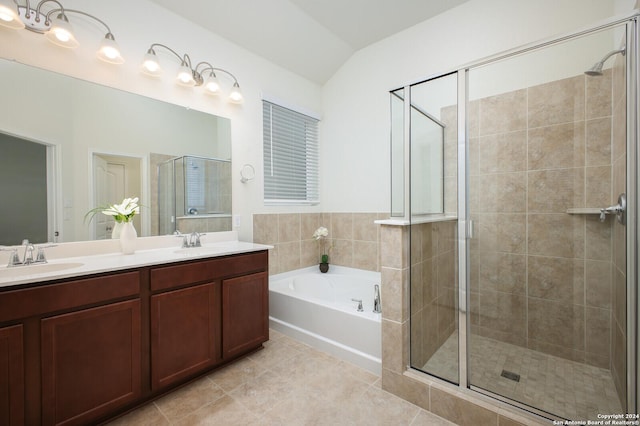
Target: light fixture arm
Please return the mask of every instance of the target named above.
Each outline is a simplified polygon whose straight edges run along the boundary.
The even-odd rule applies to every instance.
[[[50,2],[57,4],[59,8],[53,10],[61,12],[61,15],[66,17],[65,12],[66,11],[63,5],[59,1],[55,0],[41,0],[37,5],[35,9],[36,16],[34,21],[39,22],[40,20],[40,15],[42,14],[41,9],[44,4]],[[30,6],[29,0],[26,0],[26,6],[25,17],[28,19],[32,10]],[[52,12],[48,12],[45,16],[45,25],[49,25],[49,16]]]
[[[180,60],[182,65],[183,64],[187,62],[185,61],[188,60],[189,66],[191,69],[190,60],[190,59],[186,53],[183,57],[174,50],[167,46],[163,44],[157,43],[153,43],[149,48],[147,52],[155,54],[156,53],[154,49],[154,47],[161,47],[167,50],[173,54]]]
[[[50,22],[50,16],[56,12],[60,12],[63,14],[70,13],[74,13],[89,17],[95,20],[101,24],[106,28],[107,32],[107,37],[113,39],[113,35],[111,31],[109,26],[103,21],[95,16],[85,12],[79,10],[58,8],[60,9],[54,9],[48,12],[46,16],[46,22]],[[58,3],[56,0],[44,0],[47,1],[54,1]]]
[[[210,64],[207,62],[200,62],[196,67],[196,71],[200,73],[201,74],[203,74],[207,71],[211,71],[215,74],[216,70],[224,73],[228,75],[233,79],[235,84],[238,84],[238,81],[236,77],[230,72],[224,69],[220,68],[214,67]],[[203,70],[198,71],[198,67],[201,65],[206,65],[208,66],[202,69]]]
[[[201,75],[204,74],[205,71],[210,70],[213,72],[214,67],[210,63],[205,61],[202,61],[198,63],[195,68],[195,71],[201,74]],[[201,65],[205,66],[206,67],[201,70],[199,70],[199,69]]]

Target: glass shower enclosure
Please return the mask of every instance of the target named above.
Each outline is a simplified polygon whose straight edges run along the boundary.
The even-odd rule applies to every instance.
[[[167,235],[179,231],[183,233],[214,231],[223,231],[231,229],[231,199],[230,161],[217,159],[193,156],[184,156],[171,159],[158,165],[158,193],[159,215],[159,235]]]
[[[410,333],[410,367],[474,392],[479,392],[549,419],[598,420],[598,414],[636,413],[637,235],[637,84],[636,79],[637,16],[512,52],[391,92],[392,132],[392,215],[411,222]]]

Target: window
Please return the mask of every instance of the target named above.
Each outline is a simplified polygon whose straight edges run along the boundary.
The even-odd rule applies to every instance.
[[[318,119],[306,115],[264,100],[263,105],[263,138],[264,170],[264,198],[266,204],[315,204],[319,202],[318,165]]]

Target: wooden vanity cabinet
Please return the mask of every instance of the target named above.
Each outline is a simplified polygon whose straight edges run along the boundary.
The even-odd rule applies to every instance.
[[[135,299],[77,311],[44,319],[41,323],[42,407],[42,425],[75,424],[86,424],[137,400],[141,395],[141,333],[140,300]]]
[[[177,290],[169,291],[151,296],[151,387],[154,391],[169,386],[212,366],[220,362],[220,316],[219,285],[215,283],[207,283]]]
[[[25,389],[24,374],[23,329],[22,325],[17,325],[0,328],[0,424],[10,426],[24,425],[24,413]]]
[[[74,425],[99,424],[152,399],[222,364],[260,347],[268,338],[268,252],[263,251],[157,266],[149,266],[108,274],[94,275],[0,290],[0,425]]]
[[[268,340],[268,275],[266,271],[249,275],[228,279],[222,281],[222,323],[223,327],[222,334],[222,344],[223,358],[231,358],[260,346],[264,342]]]
[[[0,292],[0,425],[79,425],[90,424],[137,400],[141,394],[141,333],[140,270],[71,280]]]
[[[151,384],[153,392],[166,388],[242,354],[258,348],[268,339],[268,260],[266,251],[152,268],[150,273],[151,303]]]

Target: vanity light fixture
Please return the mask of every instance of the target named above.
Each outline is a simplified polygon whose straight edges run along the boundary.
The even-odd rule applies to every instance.
[[[207,62],[200,62],[193,66],[189,54],[181,55],[166,45],[154,43],[149,48],[144,56],[140,69],[142,73],[154,77],[158,77],[163,73],[156,52],[156,48],[160,47],[165,49],[179,59],[181,64],[176,77],[176,83],[180,85],[191,87],[196,86],[203,86],[206,93],[217,95],[221,91],[221,86],[216,73],[223,73],[231,77],[234,82],[229,95],[230,102],[237,103],[243,103],[243,97],[239,84],[235,76],[231,73],[223,69],[215,67]]]
[[[79,44],[74,35],[67,14],[79,14],[91,18],[104,26],[107,31],[97,53],[97,57],[103,61],[115,64],[122,64],[124,60],[121,55],[120,50],[109,27],[105,22],[91,14],[78,10],[66,9],[58,0],[42,0],[33,8],[28,0],[24,0],[24,5],[15,0],[0,0],[0,25],[12,29],[26,29],[40,34],[44,34],[47,39],[56,45],[68,48],[76,48]],[[48,3],[54,3],[54,7],[45,11],[42,6]]]

